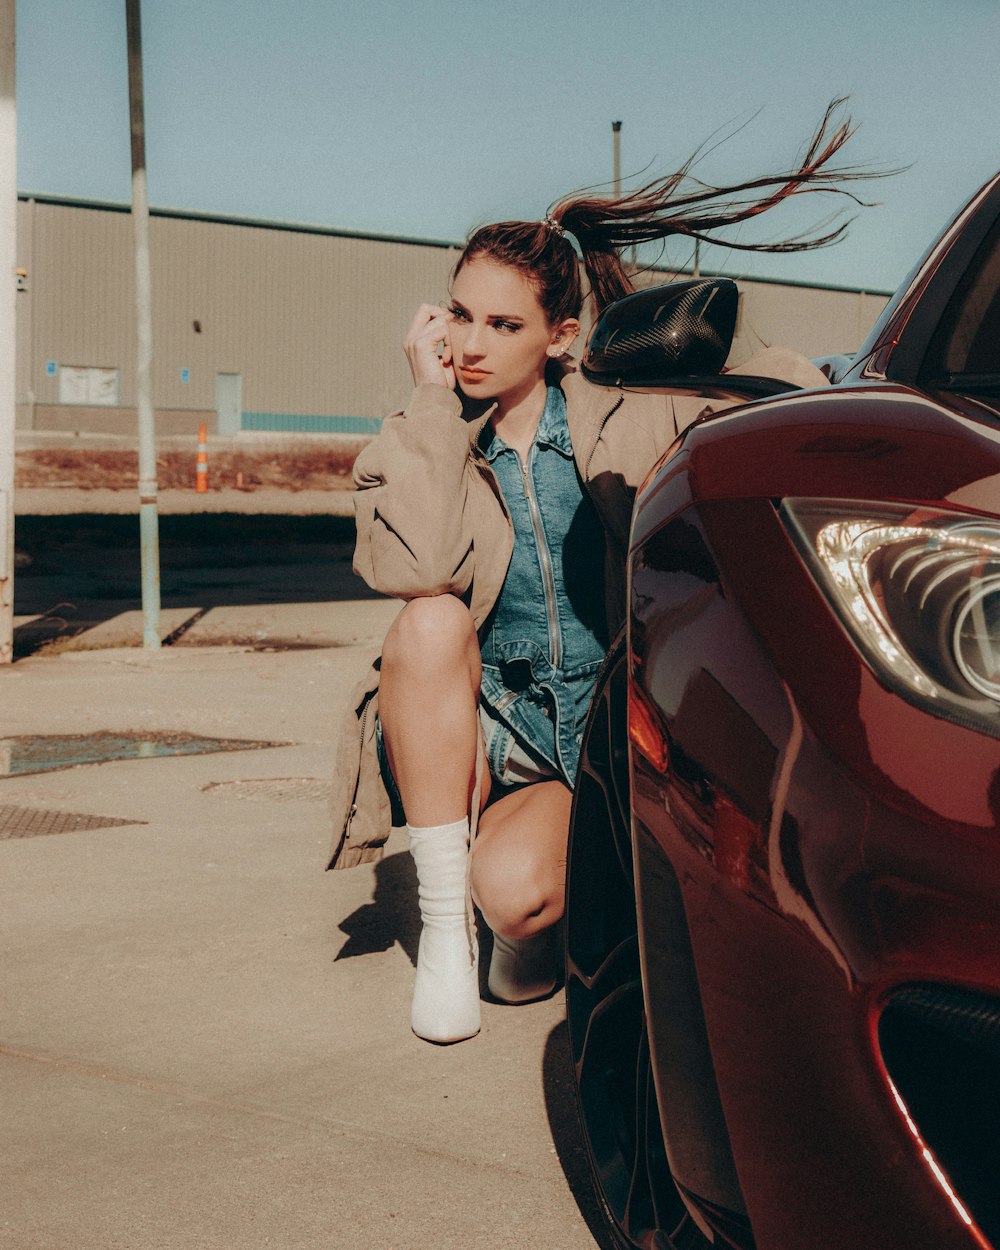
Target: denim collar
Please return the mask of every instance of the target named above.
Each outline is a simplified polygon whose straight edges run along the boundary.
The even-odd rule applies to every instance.
[[[573,451],[566,414],[566,402],[562,390],[557,386],[548,386],[545,405],[537,428],[534,443],[549,446],[571,458]],[[501,452],[510,448],[495,431],[487,443],[487,438],[490,428],[487,424],[483,430],[479,441],[488,462],[492,463]]]

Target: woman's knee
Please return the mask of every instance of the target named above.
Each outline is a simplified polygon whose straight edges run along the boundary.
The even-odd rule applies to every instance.
[[[387,668],[419,662],[423,669],[465,665],[467,648],[476,641],[475,625],[470,612],[464,603],[452,594],[411,599],[400,611],[386,636],[382,651],[383,674]]]
[[[527,938],[555,922],[562,913],[563,883],[549,865],[504,844],[502,838],[475,842],[470,862],[470,883],[473,899],[491,928],[509,938]]]

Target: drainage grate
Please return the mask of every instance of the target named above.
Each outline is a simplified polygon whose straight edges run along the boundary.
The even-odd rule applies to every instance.
[[[273,801],[310,800],[328,800],[331,792],[331,783],[315,778],[269,778],[265,779],[246,779],[211,783],[202,787],[202,791],[221,797]]]
[[[0,805],[0,840],[41,836],[122,826],[146,824],[147,822],[94,815],[38,809],[13,805]]]

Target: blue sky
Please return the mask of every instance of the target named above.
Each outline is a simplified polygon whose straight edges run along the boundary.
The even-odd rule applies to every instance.
[[[143,21],[149,191],[153,205],[433,238],[461,239],[472,226],[489,220],[540,217],[550,201],[573,189],[611,179],[611,120],[622,120],[622,174],[667,173],[709,136],[737,132],[705,156],[698,173],[710,182],[730,180],[790,165],[831,98],[846,94],[860,129],[846,154],[855,161],[909,169],[868,189],[881,207],[859,210],[846,241],[829,250],[784,258],[713,249],[701,258],[707,268],[883,290],[895,288],[950,214],[1000,166],[996,56],[1000,43],[998,0],[840,0],[739,0],[574,0],[574,4],[515,0],[360,0],[144,0]],[[23,191],[127,202],[130,192],[124,0],[17,0],[18,184]],[[796,210],[770,215],[739,238],[774,239],[824,218],[836,205],[806,196]],[[666,257],[680,266],[690,255],[679,241]]]

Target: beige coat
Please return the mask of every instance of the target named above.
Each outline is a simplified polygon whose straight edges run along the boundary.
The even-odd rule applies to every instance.
[[[490,411],[470,416],[457,395],[441,385],[425,384],[416,387],[406,410],[385,419],[381,432],[359,455],[354,469],[357,534],[354,569],[374,590],[405,599],[449,593],[467,602],[478,630],[483,625],[500,593],[513,547],[513,529],[493,473],[476,445]],[[625,607],[625,565],[633,501],[637,486],[681,431],[703,414],[719,411],[734,402],[655,392],[634,392],[591,385],[568,364],[561,379],[577,467],[605,525],[608,616],[612,634],[623,618]],[[375,744],[379,667],[377,658],[353,695],[342,728],[334,779],[333,814],[334,839],[328,866],[346,868],[379,858],[391,827],[389,799],[382,782]],[[741,367],[739,372],[781,378],[801,387],[826,385],[825,376],[800,355],[772,348]]]

